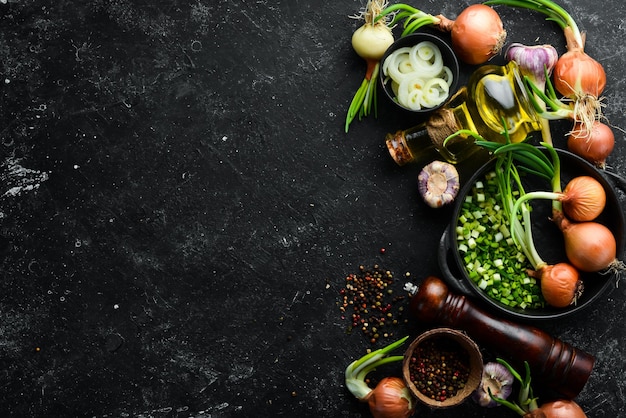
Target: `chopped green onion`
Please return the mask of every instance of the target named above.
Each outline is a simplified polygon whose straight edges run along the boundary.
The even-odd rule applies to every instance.
[[[529,278],[526,269],[532,269],[532,265],[510,235],[510,226],[502,205],[497,183],[498,177],[495,171],[488,171],[480,181],[479,187],[475,184],[462,205],[455,230],[457,234],[457,247],[465,265],[465,269],[469,277],[486,295],[507,306],[525,309],[536,309],[544,306],[540,288],[534,279]],[[481,193],[485,198],[476,198]]]

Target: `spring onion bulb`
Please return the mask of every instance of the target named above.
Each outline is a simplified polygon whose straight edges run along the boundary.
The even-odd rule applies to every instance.
[[[590,131],[588,131],[588,126],[577,122],[567,136],[567,144],[568,150],[588,161],[600,169],[605,169],[608,156],[612,153],[615,145],[615,138],[612,129],[605,123],[598,121],[594,121]]]
[[[517,200],[515,210],[524,202],[534,199],[546,199],[560,202],[559,210],[563,210],[564,213],[569,219],[580,222],[591,221],[597,218],[603,212],[606,202],[606,194],[602,185],[594,177],[583,175],[575,177],[567,183],[566,187],[562,192],[556,191],[537,191],[526,193]]]
[[[402,47],[392,52],[382,63],[382,70],[387,82],[390,82],[399,104],[411,110],[418,110],[435,107],[441,104],[447,99],[453,78],[450,68],[444,65],[441,51],[435,44],[429,41],[422,41],[411,47]]]
[[[557,400],[544,403],[537,409],[531,412],[529,418],[587,418],[587,416],[581,407],[573,400]]]
[[[390,352],[404,343],[409,337],[405,337],[380,349],[373,351],[354,361],[345,370],[345,384],[349,391],[359,400],[367,403],[374,418],[409,418],[414,412],[415,404],[411,394],[401,378],[395,377],[387,377],[382,379],[373,390],[365,383],[366,374],[383,365],[404,360],[402,356],[387,356]]]
[[[578,271],[575,267],[568,263],[563,262],[551,265],[547,265],[542,268],[539,274],[542,296],[549,305],[559,308],[564,308],[575,304],[582,295],[584,287]],[[531,276],[534,277],[536,272],[531,272]]]
[[[546,79],[546,90],[544,91],[529,78],[524,76],[525,84],[531,102],[536,111],[546,120],[569,119],[574,121],[574,126],[567,136],[567,145],[569,150],[602,169],[606,168],[606,160],[613,150],[615,143],[614,134],[608,125],[598,120],[584,121],[577,120],[577,102],[566,102],[556,97],[556,93],[550,80]],[[551,109],[546,111],[546,104]]]
[[[565,246],[566,255],[571,264],[581,271],[586,272],[612,272],[619,273],[624,271],[625,267],[624,263],[616,258],[617,252],[616,250],[617,246],[615,238],[611,230],[601,223],[591,221],[585,222],[573,222],[569,220],[561,214],[557,212],[553,219],[563,234]]]
[[[387,5],[387,0],[369,0],[363,11],[358,15],[353,17],[364,21],[363,25],[353,32],[351,40],[352,46],[355,52],[366,61],[367,67],[365,76],[351,102],[346,116],[345,129],[346,134],[355,116],[361,118],[369,115],[373,111],[376,116],[376,81],[382,57],[390,45],[395,41],[391,29],[387,24],[387,18],[377,19],[380,13]]]
[[[530,385],[531,381],[530,369],[526,360],[524,363],[526,372],[524,378],[505,361],[501,359],[496,360],[506,366],[514,377],[518,380],[521,385],[518,396],[518,402],[513,402],[493,394],[491,396],[494,401],[505,406],[524,418],[586,418],[587,416],[579,405],[574,400],[565,400],[559,399],[539,405],[536,397],[533,396],[533,391]]]

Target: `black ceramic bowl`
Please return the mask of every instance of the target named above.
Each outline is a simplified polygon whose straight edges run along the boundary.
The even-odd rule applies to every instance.
[[[519,320],[544,320],[565,317],[585,309],[601,296],[614,282],[613,274],[591,273],[580,273],[584,284],[584,293],[575,305],[564,308],[547,307],[539,309],[526,309],[510,307],[495,300],[485,293],[468,275],[461,255],[455,244],[457,240],[456,225],[461,212],[463,202],[477,180],[483,179],[486,173],[494,169],[495,160],[491,160],[481,167],[464,185],[456,199],[451,223],[442,236],[439,248],[439,264],[445,279],[452,289],[464,295],[479,299],[491,310]],[[607,198],[606,206],[597,221],[607,226],[613,233],[617,242],[617,258],[622,257],[624,250],[624,215],[613,186],[600,171],[583,159],[567,151],[557,149],[561,164],[561,180],[564,185],[574,176],[585,175],[593,177],[603,185]],[[567,260],[565,254],[562,234],[550,220],[551,208],[549,201],[539,200],[534,203],[532,213],[534,241],[543,260],[549,263],[554,263]],[[526,193],[533,190],[550,190],[550,186],[545,181],[538,183],[525,184]]]
[[[381,60],[381,67],[379,73],[379,82],[387,98],[398,108],[404,111],[419,115],[425,115],[443,106],[448,100],[457,90],[459,82],[460,72],[458,59],[449,44],[444,37],[433,33],[425,32],[417,32],[398,39],[389,47]],[[436,106],[428,107],[423,107],[419,110],[413,110],[400,104],[397,99],[390,80],[383,70],[384,63],[390,55],[400,48],[411,47],[425,41],[431,42],[438,48],[442,55],[443,61],[443,65],[448,67],[451,71],[452,77],[451,83],[449,87],[449,92],[445,100]]]

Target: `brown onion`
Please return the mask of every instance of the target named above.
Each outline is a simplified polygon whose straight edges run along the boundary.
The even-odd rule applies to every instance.
[[[566,255],[571,264],[578,269],[584,272],[597,272],[610,268],[616,261],[616,241],[612,232],[605,226],[597,222],[572,222],[565,220],[558,224],[564,236]]]
[[[567,263],[558,263],[554,265],[548,265],[541,268],[539,272],[540,276],[540,282],[542,295],[546,302],[553,307],[562,308],[575,304],[583,292],[583,284],[579,277],[579,272],[571,265]]]
[[[584,51],[584,36],[574,31],[570,25],[564,29],[567,46],[567,52],[560,57],[555,66],[553,72],[554,86],[556,90],[576,103],[574,109],[574,121],[585,123],[589,132],[594,121],[600,118],[602,114],[601,109],[600,97],[606,85],[606,74],[603,66]]]
[[[472,4],[463,10],[454,22],[441,15],[436,16],[442,21],[437,25],[440,30],[451,32],[452,46],[459,59],[468,64],[475,65],[485,63],[500,52],[505,42],[507,33],[504,29],[501,18],[493,8],[483,4]]]
[[[602,185],[594,178],[590,176],[579,176],[574,178],[568,183],[563,191],[563,197],[561,201],[564,213],[572,220],[581,222],[593,220],[599,216],[604,209],[606,202],[606,194]]]
[[[565,96],[573,98],[578,98],[590,95],[598,98],[602,93],[606,85],[606,76],[605,71],[602,65],[587,54],[581,48],[570,50],[562,55],[557,62],[553,70],[555,88]]]
[[[568,136],[567,144],[569,151],[585,159],[599,168],[604,169],[606,165],[606,159],[613,152],[615,141],[613,132],[609,126],[597,120],[593,122],[591,131],[587,130],[587,125],[579,122],[576,123]]]
[[[368,402],[371,414],[375,418],[408,418],[414,413],[414,405],[410,391],[406,386],[403,379],[396,377],[384,377],[368,395],[364,400]]]
[[[579,405],[575,401],[569,400],[557,400],[542,404],[539,408],[532,411],[525,415],[524,418],[587,418],[587,416]]]

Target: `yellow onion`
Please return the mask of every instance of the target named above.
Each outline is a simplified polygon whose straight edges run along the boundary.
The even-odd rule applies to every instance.
[[[558,263],[553,265],[547,265],[541,268],[539,275],[542,296],[549,305],[559,308],[563,308],[575,304],[583,292],[583,282],[580,280],[579,273],[573,266],[567,263]]]
[[[345,383],[347,388],[359,401],[368,403],[372,414],[375,418],[409,418],[414,412],[414,401],[411,394],[402,379],[398,377],[387,377],[382,379],[373,390],[365,383],[366,374],[384,364],[402,361],[403,355],[389,356],[390,352],[404,343],[409,338],[407,336],[382,348],[369,353],[349,364],[345,372]]]
[[[558,400],[549,402],[543,404],[538,408],[525,415],[524,418],[586,418],[587,416],[581,407],[575,402],[571,400]]]
[[[582,48],[570,50],[561,56],[554,68],[554,86],[562,95],[572,98],[582,98],[589,95],[598,98],[602,93],[606,85],[606,74],[602,65],[597,61],[584,52]]]
[[[585,35],[579,32],[573,23],[563,29],[567,46],[567,52],[560,57],[553,70],[554,86],[559,93],[576,101],[578,106],[583,108],[578,112],[583,114],[575,119],[590,124],[589,120],[594,120],[593,115],[601,111],[599,99],[606,85],[606,74],[603,66],[584,51],[585,41]]]
[[[365,400],[368,402],[370,410],[374,418],[408,418],[414,413],[414,404],[412,396],[409,390],[402,379],[398,377],[384,377],[377,385],[367,396]]]
[[[606,85],[606,74],[603,66],[584,51],[584,37],[573,31],[571,27],[566,27],[564,31],[567,43],[567,52],[560,57],[555,66],[553,72],[554,86],[559,93],[571,99],[575,102],[574,118],[575,122],[582,122],[590,132],[592,128],[593,122],[601,118],[602,113],[600,97]]]
[[[468,6],[457,16],[456,20],[452,21],[441,15],[436,16],[442,21],[437,26],[440,30],[449,31],[451,35],[452,46],[459,59],[468,64],[475,65],[485,63],[500,52],[508,35],[504,29],[502,21],[498,13],[491,7],[479,3]]]
[[[565,248],[567,257],[574,266],[580,270],[586,272],[596,272],[604,270],[610,267],[616,260],[616,243],[613,233],[605,226],[596,222],[573,222],[564,224],[561,228],[565,241]]]
[[[568,217],[575,221],[591,221],[598,217],[604,209],[606,202],[606,194],[604,188],[597,180],[590,176],[578,176],[570,180],[563,191],[564,196],[561,200],[563,210]]]
[[[567,138],[567,144],[568,150],[586,160],[601,169],[606,168],[606,160],[613,150],[615,143],[614,133],[608,125],[596,120],[591,127],[591,132],[586,124],[576,123]]]

